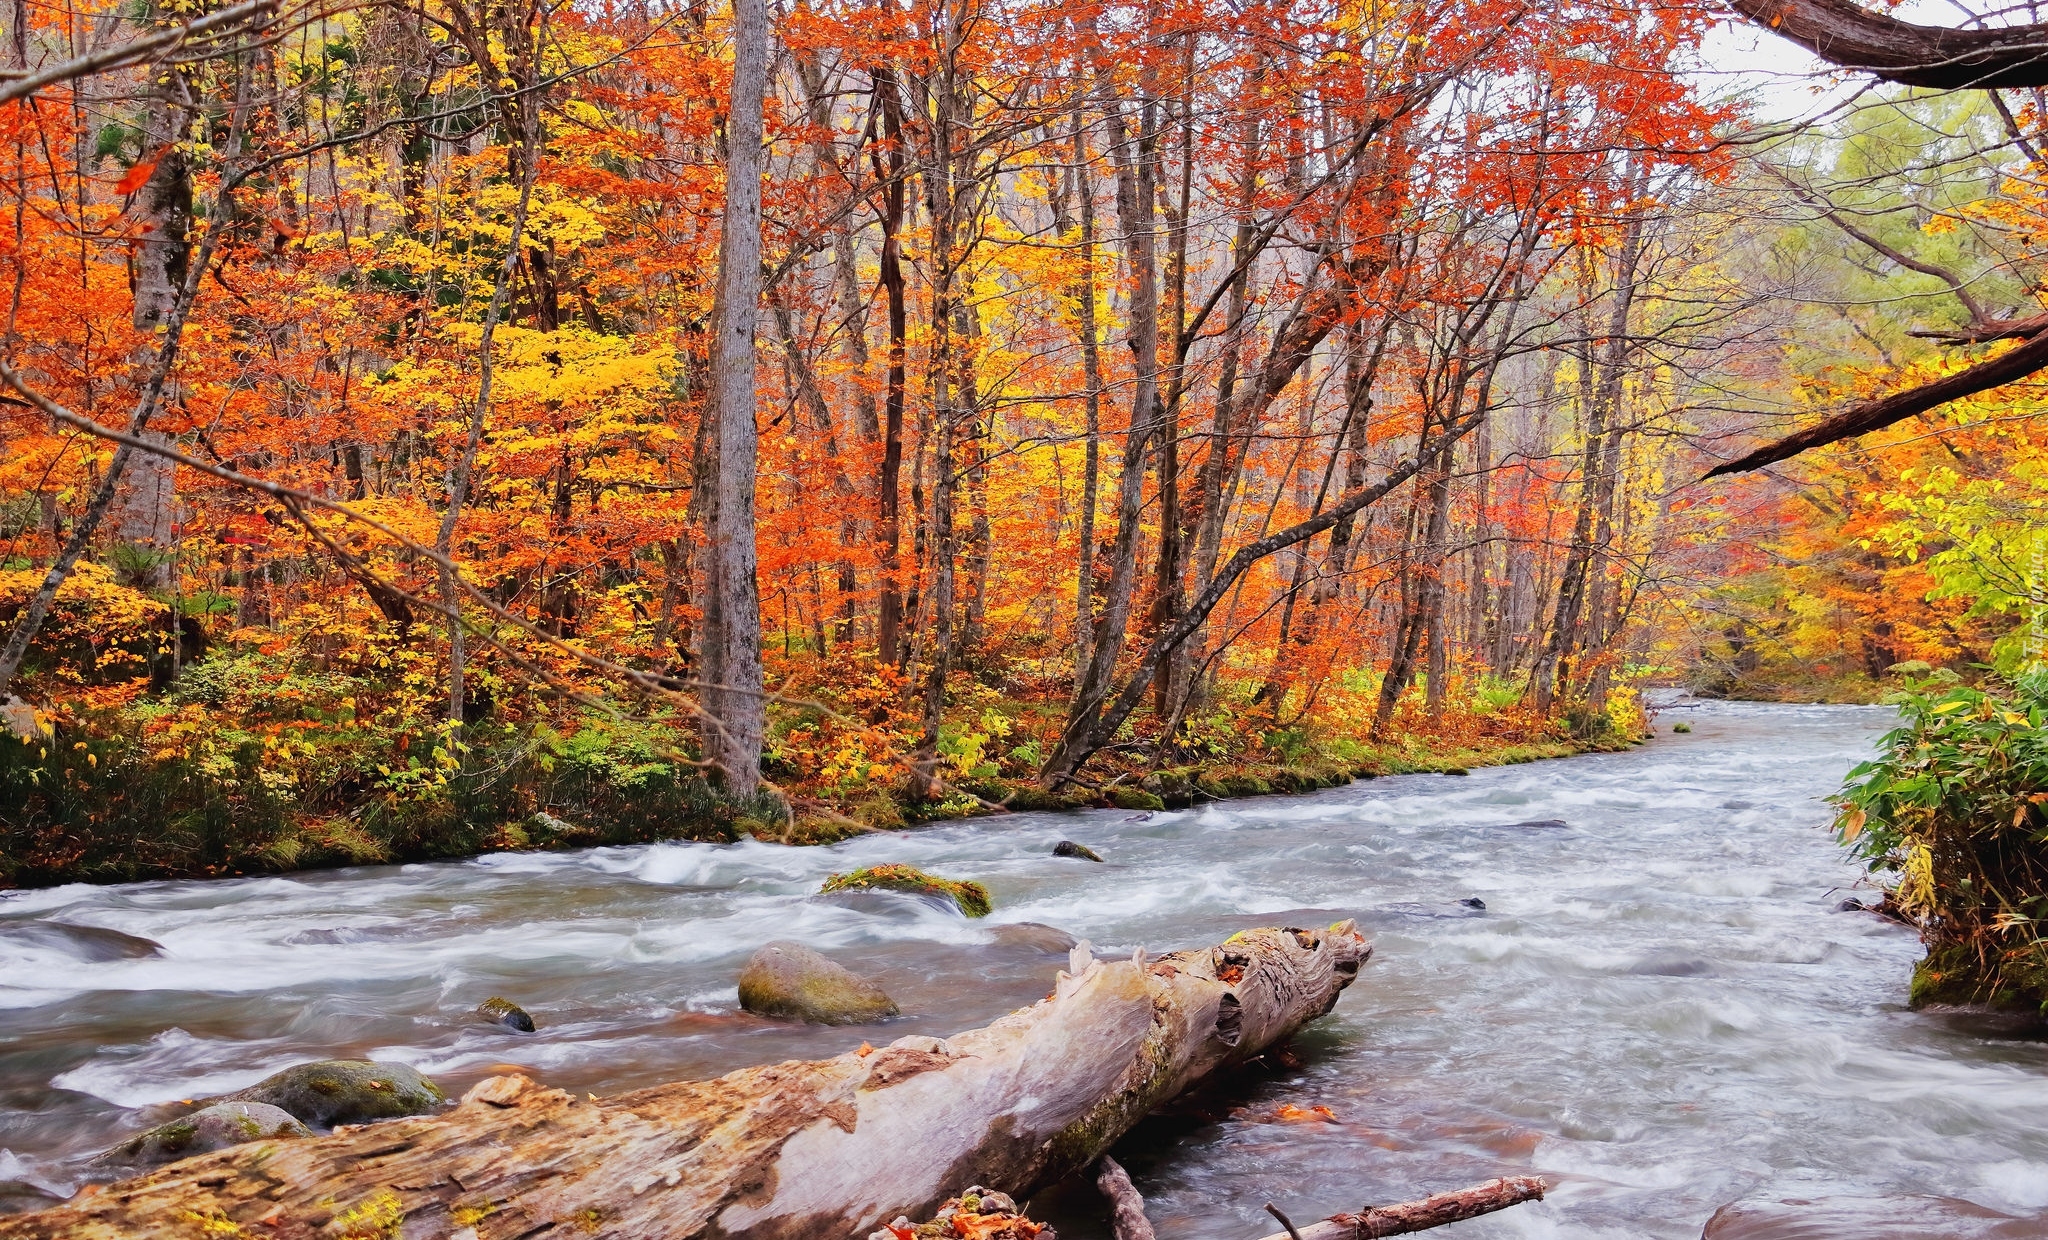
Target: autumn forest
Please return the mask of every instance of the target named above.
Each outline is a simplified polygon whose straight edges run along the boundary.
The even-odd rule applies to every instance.
[[[1856,61],[1772,101],[1711,64],[1717,10],[1576,0],[1197,0],[1033,6],[996,0],[799,0],[561,5],[531,0],[326,5],[14,0],[0,57],[0,632],[0,885],[210,874],[676,836],[818,842],[940,817],[1107,803],[1130,809],[1633,744],[1652,685],[1726,696],[1876,701],[1904,666],[2010,669],[2038,652],[2041,275],[2048,232],[2039,87],[1949,91]]]

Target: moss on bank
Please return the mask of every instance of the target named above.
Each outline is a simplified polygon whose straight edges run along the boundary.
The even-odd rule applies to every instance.
[[[1454,743],[1420,735],[1367,744],[1346,741],[1296,746],[1292,761],[1239,754],[1152,770],[1115,754],[1088,770],[1106,782],[1051,792],[985,767],[954,779],[958,794],[936,801],[914,801],[872,783],[849,795],[771,796],[737,804],[720,796],[689,759],[684,729],[673,720],[592,720],[571,731],[473,726],[459,748],[434,734],[380,732],[342,719],[321,733],[323,744],[291,746],[289,730],[244,721],[174,748],[125,730],[73,720],[46,743],[0,738],[0,888],[202,877],[463,857],[493,851],[564,849],[673,840],[729,842],[750,837],[792,844],[829,844],[861,833],[992,813],[1117,808],[1145,812],[1237,797],[1313,791],[1362,778],[1421,773],[1461,774],[1472,769],[1625,747],[1634,741],[1607,732],[1587,740],[1553,735],[1470,737]]]

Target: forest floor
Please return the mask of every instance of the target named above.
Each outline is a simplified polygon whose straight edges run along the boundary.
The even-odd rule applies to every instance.
[[[479,721],[455,739],[429,725],[394,726],[388,713],[371,714],[369,685],[354,678],[260,677],[239,688],[235,669],[190,668],[176,690],[99,711],[67,711],[41,743],[0,738],[0,888],[212,877],[673,840],[826,844],[867,832],[991,814],[1109,807],[1156,810],[1227,798],[1308,791],[1381,775],[1449,773],[1631,746],[1646,733],[1634,706],[1575,734],[1567,724],[1506,710],[1430,717],[1404,707],[1388,737],[1370,740],[1359,727],[1256,724],[1239,715],[1204,732],[1194,727],[1180,757],[1162,765],[1142,740],[1111,747],[1084,767],[1084,782],[1050,794],[1031,778],[1064,714],[1057,694],[999,694],[965,684],[940,741],[944,796],[921,800],[906,795],[904,756],[914,743],[889,694],[836,691],[772,711],[764,777],[772,791],[743,804],[724,798],[703,779],[687,717],[648,709],[633,717],[598,712]]]

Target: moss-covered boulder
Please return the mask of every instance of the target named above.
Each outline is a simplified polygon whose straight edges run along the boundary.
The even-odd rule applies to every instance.
[[[277,1107],[309,1125],[321,1128],[432,1113],[445,1105],[445,1095],[432,1081],[408,1065],[332,1059],[293,1066],[221,1101],[257,1103]]]
[[[986,888],[977,882],[945,879],[907,865],[886,864],[833,875],[827,878],[820,890],[821,895],[861,891],[892,891],[947,898],[965,915],[972,918],[986,916],[992,909],[991,897]]]
[[[1054,856],[1078,858],[1100,863],[1104,859],[1088,846],[1069,840],[1062,840],[1055,844],[1053,851]]]
[[[1107,794],[1111,804],[1120,809],[1146,811],[1158,811],[1166,808],[1163,799],[1158,795],[1138,787],[1119,786],[1108,790]]]
[[[503,997],[493,996],[476,1007],[474,1014],[483,1021],[522,1033],[536,1032],[536,1026],[531,1016],[520,1006]]]
[[[737,981],[741,1008],[758,1015],[832,1025],[868,1023],[899,1015],[900,1009],[879,986],[805,946],[789,941],[774,941],[763,946],[749,960]]]
[[[128,1167],[153,1166],[261,1139],[288,1139],[312,1136],[310,1128],[280,1107],[252,1102],[220,1102],[140,1133],[94,1158],[95,1164]]]

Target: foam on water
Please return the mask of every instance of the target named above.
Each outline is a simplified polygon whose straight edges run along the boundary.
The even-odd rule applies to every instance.
[[[1162,1231],[1181,1240],[1234,1240],[1271,1231],[1261,1203],[1276,1200],[1297,1220],[1523,1171],[1556,1177],[1550,1200],[1459,1226],[1465,1237],[1694,1237],[1724,1203],[1764,1203],[1743,1218],[1779,1218],[1785,1199],[1860,1202],[1896,1197],[1918,1210],[1977,1210],[2030,1219],[2048,1208],[2048,1061],[2041,1044],[1974,1021],[1904,1010],[1915,936],[1869,915],[1829,911],[1860,876],[1823,832],[1824,800],[1888,722],[1876,709],[1710,705],[1686,712],[1696,731],[1622,754],[1358,784],[1303,797],[1254,798],[1168,814],[1015,815],[805,849],[676,843],[222,881],[65,888],[0,896],[0,1209],[9,1181],[68,1191],[84,1158],[148,1121],[152,1104],[235,1089],[299,1059],[351,1055],[414,1063],[454,1090],[511,1063],[565,1088],[605,1093],[917,1033],[949,1034],[1041,997],[1065,953],[1004,928],[1045,922],[1118,953],[1185,947],[1263,921],[1356,916],[1377,940],[1377,957],[1334,1014],[1298,1040],[1299,1068],[1234,1077],[1141,1128],[1122,1149]],[[881,1030],[793,1028],[739,1014],[733,981],[746,955],[770,938],[800,938],[882,981],[906,1014]],[[812,899],[829,872],[897,861],[988,884],[998,911],[981,922],[915,899]],[[94,961],[42,942],[9,942],[4,927],[26,919],[98,927],[159,942],[162,955]],[[1040,1204],[1077,1240],[1107,1235],[1092,1197],[1053,1192]],[[492,993],[521,1002],[542,1026],[523,1038],[467,1016]],[[1281,1101],[1330,1106],[1335,1124],[1277,1123]],[[1091,844],[1108,864],[1051,857],[1061,837]]]

